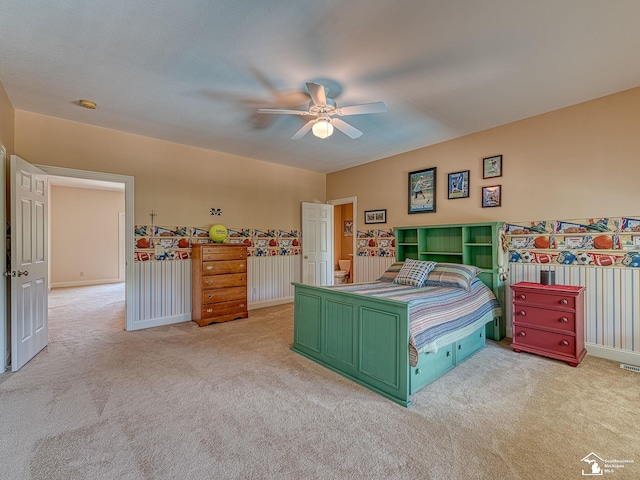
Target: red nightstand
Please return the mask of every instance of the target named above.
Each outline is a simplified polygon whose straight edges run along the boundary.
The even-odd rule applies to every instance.
[[[587,353],[584,346],[584,287],[560,285],[545,285],[527,282],[519,282],[511,286],[513,304],[512,313],[513,337],[511,348],[516,352],[524,351],[564,361],[574,367],[578,365]]]

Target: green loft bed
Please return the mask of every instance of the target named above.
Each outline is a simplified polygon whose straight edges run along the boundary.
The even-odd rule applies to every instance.
[[[465,329],[461,334],[447,337],[450,343],[440,348],[434,353],[421,353],[418,357],[417,365],[412,367],[409,360],[410,316],[409,305],[404,302],[342,291],[331,288],[294,283],[294,341],[291,349],[371,390],[407,407],[411,406],[410,396],[454,367],[484,347],[486,336],[484,324],[471,333]]]

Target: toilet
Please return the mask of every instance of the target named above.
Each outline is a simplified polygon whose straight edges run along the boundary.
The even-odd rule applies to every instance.
[[[334,284],[346,284],[349,277],[351,264],[351,260],[338,260],[339,270],[334,271]]]

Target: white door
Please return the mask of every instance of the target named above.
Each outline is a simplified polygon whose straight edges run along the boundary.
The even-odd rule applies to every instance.
[[[11,264],[9,268],[11,281],[11,359],[12,371],[17,371],[48,344],[48,305],[47,301],[48,281],[47,234],[47,206],[46,174],[41,170],[16,156],[12,155],[10,162],[10,184],[11,214],[10,218],[11,232]]]
[[[314,285],[333,285],[333,205],[302,202],[302,283]]]

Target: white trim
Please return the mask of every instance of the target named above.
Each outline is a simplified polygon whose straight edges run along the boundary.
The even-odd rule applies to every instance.
[[[168,325],[185,322],[191,322],[191,312],[188,313],[174,316],[162,317],[144,320],[137,320],[135,323],[135,330],[139,330],[144,329]]]
[[[123,175],[81,170],[45,165],[34,165],[50,175],[112,182],[123,183],[125,187],[125,225],[126,229],[125,234],[125,304],[126,302],[125,331],[134,330],[135,318],[135,281],[134,258],[134,177]]]
[[[9,342],[6,334],[9,332],[10,314],[8,310],[6,278],[4,274],[8,266],[5,259],[0,278],[0,311],[6,321],[0,323],[0,373],[4,373],[9,362],[10,354]],[[0,200],[0,223],[3,227],[7,225],[6,214],[6,192],[7,188],[6,175],[6,149],[0,141],[0,180],[3,190],[2,198]],[[0,251],[4,257],[7,251],[6,247],[6,230],[4,235],[0,235]]]
[[[595,357],[603,358],[617,362],[638,366],[640,366],[640,353],[633,352],[590,343],[584,344],[588,354]]]
[[[57,282],[49,285],[49,289],[73,287],[85,286],[100,285],[109,284],[124,283],[123,280],[117,279],[102,279],[100,280],[77,281],[65,282]]]
[[[278,299],[266,301],[251,303],[248,304],[248,309],[249,311],[257,309],[263,308],[280,305],[294,302],[294,297],[284,297]]]

